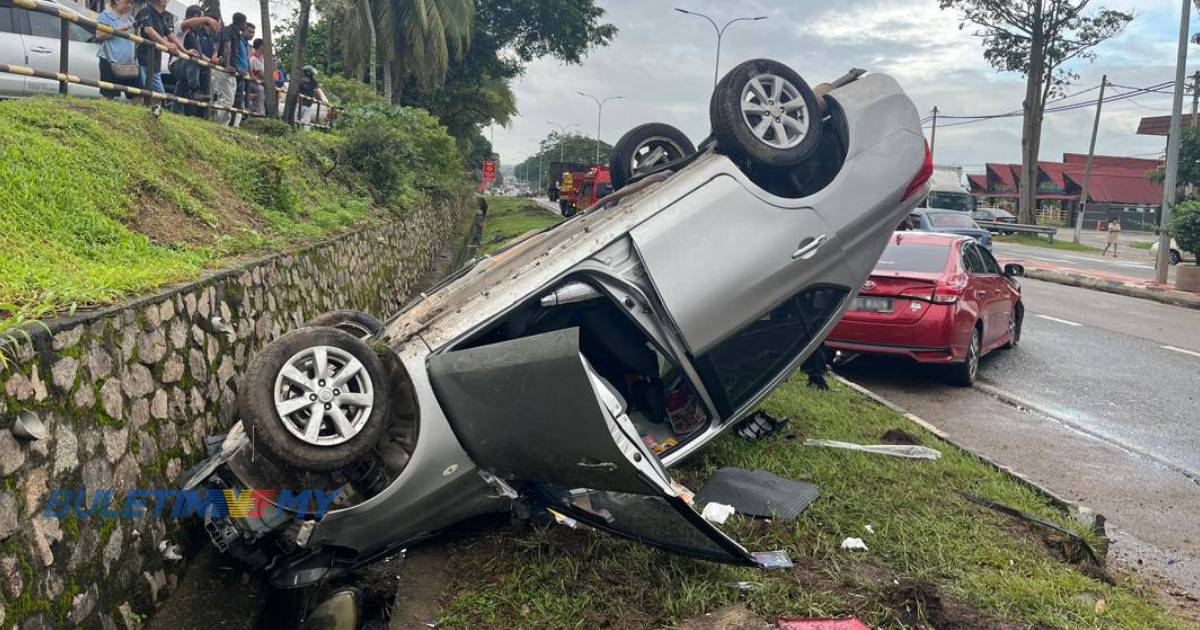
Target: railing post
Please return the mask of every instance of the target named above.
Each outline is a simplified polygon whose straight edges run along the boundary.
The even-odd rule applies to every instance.
[[[68,74],[69,66],[69,50],[70,22],[60,18],[61,29],[60,32],[60,57],[59,72],[64,75]],[[68,93],[68,82],[64,80],[59,80],[59,95],[65,95]]]
[[[315,104],[315,111],[314,120],[318,127],[322,125],[321,120],[321,101],[314,98]]]

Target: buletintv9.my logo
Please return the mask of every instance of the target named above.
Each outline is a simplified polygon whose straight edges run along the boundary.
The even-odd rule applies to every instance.
[[[43,516],[54,518],[165,518],[215,517],[260,518],[277,508],[289,511],[301,517],[320,518],[329,510],[340,493],[340,489],[325,490],[321,489],[134,489],[122,492],[112,489],[80,490],[56,489],[50,491],[42,512]]]

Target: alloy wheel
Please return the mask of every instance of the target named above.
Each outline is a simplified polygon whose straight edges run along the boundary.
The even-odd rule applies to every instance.
[[[973,331],[968,351],[967,366],[970,380],[974,381],[976,377],[978,369],[980,346],[980,340],[978,330]]]
[[[639,143],[634,149],[631,161],[632,173],[636,176],[657,166],[677,160],[685,156],[688,152],[674,140],[661,136],[656,136],[646,139]]]
[[[798,146],[808,134],[810,123],[808,108],[798,89],[787,80],[774,74],[767,73],[756,76],[746,83],[741,96],[741,109],[744,122],[761,142],[776,149],[785,149]]]
[[[332,446],[346,442],[361,432],[371,414],[374,398],[373,384],[367,370],[352,354],[332,346],[319,345],[303,349],[287,360],[276,376],[274,390],[274,405],[280,421],[291,434],[305,443],[318,446]]]

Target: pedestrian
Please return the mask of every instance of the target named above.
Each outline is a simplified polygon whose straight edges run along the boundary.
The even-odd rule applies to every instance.
[[[261,115],[265,115],[265,61],[261,50],[263,43],[261,37],[253,40],[250,56],[250,73],[253,80],[248,83],[248,92],[251,98],[249,108]]]
[[[223,27],[220,31],[217,42],[217,63],[224,68],[232,68],[246,22],[246,16],[239,12],[232,15],[232,23]],[[218,70],[212,74],[212,80],[214,95],[214,103],[230,108],[234,105],[237,89],[237,80],[234,74],[228,71]],[[215,110],[213,119],[220,124],[226,125],[230,123],[232,118],[228,110]]]
[[[324,110],[328,111],[329,102],[321,89],[317,78],[318,72],[312,65],[305,65],[302,70],[303,77],[298,88],[298,95],[308,98],[299,98],[296,107],[296,122],[300,123],[306,131],[311,129],[317,114],[317,103],[319,102]]]
[[[184,49],[183,45],[175,31],[174,16],[167,11],[167,0],[150,0],[136,15],[135,25],[140,28],[142,37],[166,47],[171,53],[179,53]],[[160,61],[158,49],[148,43],[139,46],[137,51],[140,84],[160,94],[164,92],[161,70],[156,62]],[[156,115],[161,108],[161,103],[155,103],[153,107]]]
[[[1107,228],[1107,244],[1101,256],[1106,256],[1110,247],[1112,248],[1114,258],[1118,258],[1118,246],[1119,236],[1122,229],[1120,221],[1114,217],[1110,219]]]
[[[94,40],[101,42],[97,52],[101,82],[137,87],[140,76],[135,44],[130,40],[121,38],[97,29]],[[131,0],[110,0],[109,5],[96,18],[97,23],[104,24],[119,33],[128,33],[134,29],[135,23]],[[121,95],[121,91],[101,88],[100,92],[103,98],[114,99]]]
[[[249,83],[248,78],[250,70],[250,46],[249,41],[253,38],[256,28],[254,24],[246,22],[239,36],[234,43],[234,51],[233,66],[237,72],[234,104],[235,108],[243,109],[247,108],[247,88]],[[234,113],[232,126],[239,127],[242,119],[242,113]]]
[[[215,57],[215,47],[212,34],[219,28],[219,22],[205,15],[200,5],[192,5],[187,8],[185,13],[183,42],[185,50],[194,57],[212,61]],[[175,59],[171,64],[171,70],[176,79],[176,96],[201,101],[210,100],[210,69],[190,60]],[[180,109],[181,113],[204,118],[207,108],[189,105]]]

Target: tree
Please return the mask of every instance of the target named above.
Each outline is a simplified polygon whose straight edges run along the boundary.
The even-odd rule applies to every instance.
[[[1083,14],[1092,0],[938,0],[941,9],[954,9],[960,13],[963,25],[970,23],[979,28],[974,34],[983,39],[984,58],[997,70],[1021,73],[1026,77],[1026,91],[1023,103],[1022,166],[1019,184],[1019,220],[1023,223],[1034,223],[1038,177],[1037,165],[1045,106],[1049,96],[1060,93],[1079,77],[1065,65],[1075,59],[1090,61],[1095,58],[1094,46],[1119,35],[1133,18],[1133,14],[1110,9],[1097,9],[1090,15]]]
[[[596,138],[573,133],[563,134],[553,132],[539,142],[539,151],[515,166],[513,172],[523,179],[527,178],[537,185],[539,164],[543,171],[542,178],[543,188],[548,184],[547,171],[550,162],[559,160],[590,165],[594,161],[596,146]],[[612,146],[601,141],[600,146],[602,156],[606,156],[612,151]]]
[[[262,49],[264,68],[263,74],[264,86],[264,110],[267,117],[275,118],[278,114],[278,96],[274,79],[276,67],[276,60],[271,23],[269,0],[259,0],[261,17],[261,30],[263,42]]]
[[[303,75],[302,70],[305,64],[305,55],[309,28],[312,0],[300,0],[300,6],[296,31],[296,40],[291,61],[291,70],[286,99],[284,119],[290,123],[296,120],[296,114],[299,86]]]
[[[1200,201],[1190,200],[1175,206],[1167,232],[1175,239],[1180,249],[1191,253],[1197,257],[1196,265],[1200,265]]]

